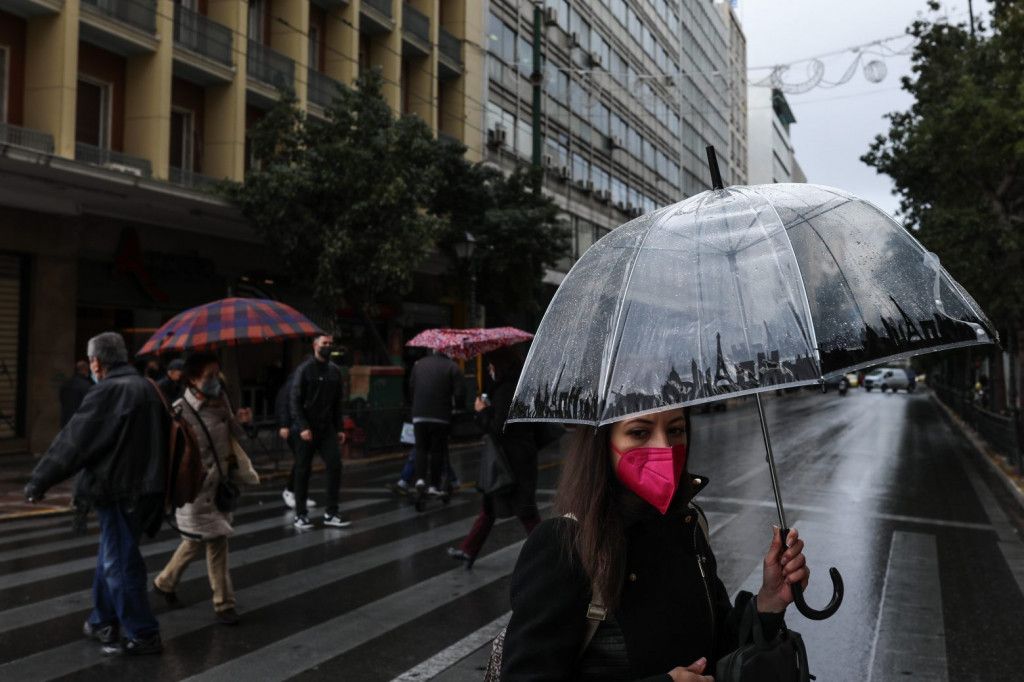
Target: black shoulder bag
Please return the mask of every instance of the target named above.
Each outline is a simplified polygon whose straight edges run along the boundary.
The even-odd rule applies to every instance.
[[[215,493],[215,505],[218,510],[224,513],[232,513],[237,507],[241,492],[239,486],[230,480],[229,472],[225,472],[222,468],[218,454],[210,433],[198,412],[186,399],[185,402],[196,417],[198,422],[208,441],[219,475],[219,481]]]
[[[765,638],[756,608],[756,598],[751,598],[744,610],[739,632],[739,647],[717,662],[714,679],[719,682],[807,682],[816,678],[809,672],[806,649],[800,634],[783,626],[772,640]]]

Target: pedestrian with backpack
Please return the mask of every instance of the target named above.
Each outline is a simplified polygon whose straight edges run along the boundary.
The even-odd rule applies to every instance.
[[[719,577],[700,510],[691,502],[707,482],[687,470],[688,451],[693,450],[688,407],[628,418],[600,428],[579,427],[562,471],[556,501],[561,516],[542,522],[527,539],[511,578],[512,615],[501,648],[501,680],[629,680],[689,682],[713,679],[715,662],[738,647],[740,623],[752,614],[766,639],[772,639],[784,628],[784,609],[793,601],[792,584],[806,584],[809,574],[796,530],[790,532],[785,550],[776,531],[764,559],[762,586],[756,596],[742,591],[734,604]]]
[[[237,501],[239,484],[256,485],[260,480],[238,442],[245,434],[233,413],[219,378],[220,366],[215,354],[199,352],[189,356],[183,367],[183,396],[172,406],[196,436],[199,453],[206,472],[202,487],[194,501],[179,508],[175,515],[177,526],[183,536],[180,544],[164,568],[153,582],[153,590],[171,606],[178,605],[176,588],[184,571],[190,562],[205,552],[209,580],[213,594],[213,605],[217,622],[228,626],[239,623],[228,563],[228,539],[233,533],[232,512]]]

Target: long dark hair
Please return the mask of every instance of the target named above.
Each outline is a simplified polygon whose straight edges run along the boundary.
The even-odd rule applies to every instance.
[[[621,493],[624,489],[619,482],[612,465],[610,441],[611,425],[596,427],[578,427],[573,436],[568,455],[562,466],[554,507],[559,515],[572,514],[578,521],[575,533],[567,533],[564,540],[567,553],[578,557],[583,569],[600,592],[604,605],[611,611],[617,606],[626,571],[626,538]],[[693,435],[691,429],[689,408],[684,408],[688,452],[692,452]],[[678,493],[687,488],[681,480]]]

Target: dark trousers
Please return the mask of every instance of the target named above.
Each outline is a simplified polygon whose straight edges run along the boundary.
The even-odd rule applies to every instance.
[[[482,509],[469,533],[462,543],[461,548],[467,555],[474,558],[478,555],[490,532],[495,522],[495,516],[493,506],[490,499],[485,496]],[[518,516],[528,536],[541,520],[538,513],[535,511],[527,516]]]
[[[442,476],[445,472],[448,452],[448,438],[450,430],[450,424],[430,422],[420,422],[414,424],[416,459],[416,477],[425,481],[437,488],[441,487]]]
[[[292,454],[293,458],[293,463],[287,479],[285,488],[287,491],[294,492],[295,481],[296,461],[297,448],[295,443],[298,439],[296,434],[290,432],[289,438],[285,440],[289,450]]]
[[[415,483],[417,455],[415,447],[410,450],[409,455],[400,475],[400,479],[409,484]],[[458,478],[452,466],[451,466],[450,457],[446,465],[446,474],[448,481],[456,481]]]
[[[142,532],[141,523],[135,514],[126,513],[124,505],[116,504],[109,506],[96,506],[100,527],[100,539],[97,565],[92,589],[94,608],[88,619],[93,626],[118,625],[122,637],[129,639],[143,639],[159,634],[159,626],[150,608],[148,595],[147,572],[138,544]]]
[[[307,512],[306,504],[314,452],[319,452],[326,468],[327,484],[327,501],[325,513],[329,515],[337,515],[342,468],[337,432],[329,429],[313,429],[313,439],[307,442],[300,438],[296,439],[294,474],[295,513],[304,516]]]

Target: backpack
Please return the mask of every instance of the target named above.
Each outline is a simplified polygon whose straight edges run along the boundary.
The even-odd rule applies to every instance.
[[[592,600],[588,606],[586,617],[587,621],[585,635],[577,657],[581,657],[593,639],[601,623],[606,619],[608,611],[604,605],[596,584],[592,584]],[[500,677],[503,655],[503,648],[507,626],[498,633],[492,643],[492,648],[484,678],[484,682],[500,682]],[[692,503],[689,508],[697,513],[698,524],[704,535],[705,541],[709,541],[709,530],[707,520],[702,509]],[[577,520],[575,515],[568,513],[563,516],[573,520]]]
[[[163,393],[152,379],[147,379],[157,392],[170,420],[164,505],[165,514],[171,515],[174,510],[194,501],[200,493],[206,474],[202,461],[198,440],[192,429],[182,416],[180,408],[175,408],[169,405]]]

